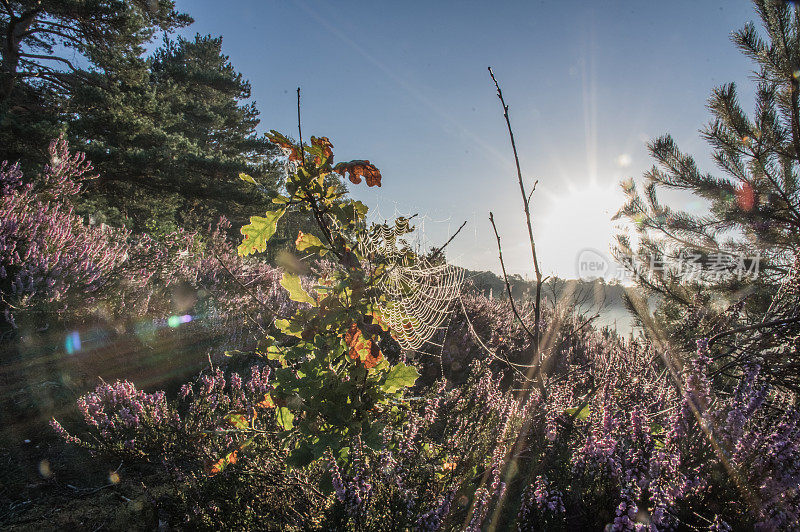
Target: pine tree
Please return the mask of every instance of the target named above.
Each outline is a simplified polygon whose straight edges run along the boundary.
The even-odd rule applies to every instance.
[[[659,334],[666,333],[683,341],[686,349],[697,336],[724,335],[727,343],[735,344],[727,354],[739,360],[765,359],[777,353],[788,356],[781,336],[797,334],[797,303],[787,300],[786,289],[796,274],[800,243],[800,193],[797,176],[800,159],[800,115],[798,109],[800,66],[800,8],[778,0],[755,0],[766,35],[764,39],[752,22],[731,35],[735,44],[758,65],[756,103],[752,118],[741,108],[734,83],[715,88],[708,102],[713,119],[700,133],[712,148],[713,158],[723,175],[719,176],[701,172],[692,157],[682,152],[668,134],[648,145],[656,164],[646,175],[642,194],[632,181],[623,185],[629,200],[616,216],[628,218],[638,228],[639,246],[634,254],[632,241],[626,236],[618,237],[617,257],[625,262],[631,258],[638,269],[635,277],[648,296],[658,296],[662,302],[657,314]],[[708,210],[701,214],[671,208],[659,201],[658,192],[664,188],[685,191],[707,201]]]
[[[86,85],[111,86],[142,74],[144,46],[157,31],[171,31],[191,23],[191,18],[176,11],[173,0],[0,0],[0,140],[0,160],[18,160],[41,163],[45,156],[44,149],[62,128],[61,124],[69,117],[64,108],[65,102],[76,89]]]
[[[250,86],[222,52],[222,38],[196,35],[194,40],[165,38],[165,42],[148,60],[147,77],[143,82],[111,88],[89,87],[74,96],[71,105],[77,109],[92,109],[88,112],[78,112],[69,130],[100,171],[101,178],[95,190],[93,209],[104,201],[106,213],[120,212],[133,227],[166,230],[182,227],[203,228],[223,214],[229,217],[236,228],[246,222],[245,214],[269,203],[269,192],[278,188],[277,172],[272,161],[277,153],[275,146],[256,132],[259,114],[254,102],[249,102]],[[240,172],[254,177],[264,187],[260,190],[241,181]]]
[[[47,159],[41,147],[61,133],[93,160],[102,178],[88,190],[78,210],[98,220],[161,233],[182,227],[205,229],[223,214],[232,219],[234,228],[247,222],[243,214],[267,204],[279,180],[271,162],[277,149],[256,132],[259,112],[250,100],[250,86],[222,52],[222,39],[199,35],[192,39],[170,40],[169,33],[192,22],[189,16],[176,11],[173,0],[45,0],[23,1],[0,0],[0,20],[2,64],[0,71],[0,160],[18,161],[35,172]],[[165,44],[148,58],[144,47],[159,30],[165,34]],[[264,187],[258,191],[239,180],[239,173],[252,175]]]

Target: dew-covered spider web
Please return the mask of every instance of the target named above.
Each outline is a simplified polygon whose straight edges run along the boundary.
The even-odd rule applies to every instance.
[[[436,332],[444,329],[443,324],[449,315],[451,306],[459,297],[463,280],[464,270],[445,263],[430,260],[412,249],[412,244],[404,237],[413,231],[408,218],[400,217],[393,223],[374,223],[360,243],[360,250],[366,258],[381,257],[388,264],[385,273],[378,276],[378,287],[385,296],[385,301],[375,301],[382,315],[389,325],[401,347],[406,350],[421,351],[426,344],[441,347],[432,340]]]

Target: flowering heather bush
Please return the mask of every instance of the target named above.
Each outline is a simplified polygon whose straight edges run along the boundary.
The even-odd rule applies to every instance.
[[[154,465],[175,485],[179,493],[175,502],[181,507],[178,525],[212,527],[222,519],[233,527],[250,526],[256,520],[274,527],[301,526],[303,521],[296,512],[312,504],[301,472],[288,475],[282,466],[287,454],[274,444],[277,431],[273,407],[265,397],[271,389],[269,368],[255,363],[242,375],[233,371],[224,372],[219,368],[203,373],[196,382],[183,385],[176,400],[168,400],[163,392],[146,393],[127,381],[99,385],[95,390],[82,396],[77,402],[87,428],[79,437],[71,435],[55,420],[50,421],[54,430],[70,443],[86,447],[99,455]]]
[[[174,312],[191,313],[220,334],[223,342],[216,346],[216,350],[252,348],[276,317],[289,315],[296,306],[280,284],[282,271],[259,260],[238,258],[234,244],[225,236],[231,222],[223,218],[203,236],[196,233],[180,231],[165,236],[157,240],[145,234],[132,239],[132,249],[125,266],[126,276],[115,307],[136,310],[137,315],[166,316]]]
[[[442,360],[424,364],[426,382],[417,382],[413,398],[402,391],[416,382],[417,370],[389,353],[391,331],[381,321],[371,277],[381,271],[363,271],[353,228],[367,210],[360,203],[343,203],[324,186],[324,173],[333,170],[330,141],[316,138],[311,158],[294,157],[291,197],[278,198],[276,210],[252,218],[238,252],[244,255],[264,249],[285,211],[298,205],[338,221],[331,226],[320,223],[327,240],[300,233],[296,249],[328,256],[329,262],[316,264],[317,282],[240,258],[224,236],[225,221],[206,239],[181,231],[162,239],[130,238],[123,267],[135,273],[116,297],[147,309],[160,308],[159,291],[185,282],[198,297],[190,306],[218,314],[228,330],[242,329],[251,343],[262,327],[271,331],[253,353],[231,357],[226,366],[209,368],[171,400],[162,392],[145,393],[127,382],[104,383],[77,401],[87,429],[70,435],[56,420],[52,426],[64,439],[101,455],[160,466],[176,487],[171,504],[179,506],[182,520],[173,525],[241,528],[296,528],[332,530],[554,530],[793,529],[800,518],[800,417],[794,396],[775,387],[756,360],[738,373],[725,372],[704,339],[692,355],[663,353],[643,340],[626,341],[582,325],[578,317],[547,312],[542,316],[544,377],[537,387],[525,373],[532,342],[505,301],[464,294],[464,313],[455,313],[442,339]],[[20,189],[18,170],[4,166],[4,190]]]
[[[563,502],[563,495],[559,489],[551,489],[548,480],[544,477],[538,476],[533,484],[528,485],[523,492],[519,512],[517,516],[517,526],[519,530],[530,530],[540,526],[551,528],[556,528],[563,524],[565,509]]]
[[[279,448],[273,406],[263,396],[271,391],[268,367],[260,366],[243,379],[230,371],[210,371],[182,389],[179,401],[165,403],[162,394],[145,394],[124,384],[102,385],[79,403],[96,438],[95,450],[168,464],[176,478],[192,479],[183,510],[194,516],[191,505],[210,496],[208,490],[224,481],[226,489],[251,490],[255,471],[293,485],[286,475],[297,475],[305,485],[320,487],[305,494],[303,521],[325,529],[481,530],[488,528],[527,530],[668,530],[686,527],[727,531],[729,526],[773,530],[792,529],[798,518],[799,427],[796,406],[765,385],[758,366],[753,366],[731,393],[719,394],[711,384],[713,362],[703,341],[673,381],[657,352],[640,342],[625,342],[588,329],[578,342],[561,354],[569,357],[568,371],[551,375],[546,398],[535,391],[505,388],[502,377],[488,367],[488,361],[473,363],[465,383],[457,386],[442,380],[424,390],[422,397],[384,412],[377,421],[384,425],[382,441],[367,443],[356,437],[338,454],[329,453],[303,470],[283,470],[286,453]],[[229,500],[226,507],[238,520],[249,505]],[[276,513],[281,506],[273,497],[257,511]],[[219,512],[202,516],[219,526],[227,519]]]
[[[57,320],[76,322],[141,319],[163,319],[177,312],[199,318],[220,338],[216,351],[251,347],[276,316],[288,315],[295,307],[279,284],[281,271],[260,261],[239,258],[232,242],[225,235],[231,224],[223,219],[205,235],[180,231],[157,238],[107,226],[87,223],[75,213],[72,202],[86,180],[93,179],[92,166],[81,153],[71,154],[65,140],[57,139],[49,145],[50,162],[36,178],[25,180],[18,164],[0,163],[0,306],[5,320],[14,327],[19,318],[29,316],[40,327]]]
[[[52,142],[49,147],[50,160],[39,179],[29,183],[23,181],[19,165],[10,165],[4,161],[0,167],[0,284],[2,294],[2,310],[8,323],[15,324],[15,315],[34,310],[63,314],[76,304],[85,309],[113,283],[118,269],[124,262],[128,253],[127,232],[104,227],[87,226],[75,213],[68,199],[79,192],[82,182],[91,177],[92,166],[84,158],[82,154],[70,155],[66,142],[61,139]]]
[[[406,409],[393,411],[386,418],[382,444],[372,447],[365,445],[356,437],[347,452],[336,459],[329,453],[325,459],[330,468],[331,482],[334,491],[333,504],[327,511],[323,523],[324,529],[371,530],[379,529],[428,531],[460,528],[465,521],[478,528],[489,508],[489,502],[503,496],[504,484],[500,479],[503,456],[506,446],[497,444],[498,433],[511,434],[519,425],[522,418],[513,399],[499,390],[497,381],[485,366],[476,365],[472,376],[464,387],[448,389],[446,381],[440,381]],[[474,480],[481,476],[486,477],[487,486],[475,489]],[[473,497],[475,510],[470,512]]]
[[[485,370],[474,383],[439,394],[437,413],[447,423],[420,428],[412,416],[407,423],[417,450],[438,443],[452,473],[450,485],[439,483],[439,497],[449,489],[457,493],[449,515],[437,522],[445,529],[479,529],[488,525],[522,530],[591,529],[632,530],[666,530],[688,526],[721,531],[731,524],[766,530],[791,529],[797,521],[798,455],[794,407],[776,418],[773,408],[767,407],[768,390],[758,384],[757,369],[752,369],[732,396],[712,398],[707,351],[703,342],[679,379],[681,392],[667,376],[651,349],[635,344],[614,343],[592,331],[593,349],[571,353],[584,369],[550,385],[547,400],[532,393],[526,401],[502,392],[497,378]],[[389,506],[378,498],[376,486],[388,485],[379,468],[373,477],[357,476],[371,485],[377,514]],[[436,500],[436,494],[416,492],[408,506],[415,509],[414,502]],[[418,456],[412,472],[431,466],[431,459]],[[482,412],[458,408],[481,397]],[[459,477],[460,467],[471,466],[474,474]],[[428,480],[419,485],[437,486]]]
[[[507,299],[499,298],[488,298],[473,291],[466,291],[461,297],[462,309],[460,304],[455,307],[446,329],[435,341],[442,344],[441,360],[431,357],[424,357],[420,359],[425,369],[424,375],[429,381],[444,376],[458,384],[466,379],[471,362],[475,360],[485,360],[490,362],[495,370],[500,371],[509,368],[509,363],[518,364],[521,368],[530,363],[533,345],[531,337],[518,322]],[[612,344],[600,340],[610,337],[611,333],[607,331],[600,333],[584,325],[586,318],[567,312],[556,312],[547,307],[542,314],[541,323],[543,330],[549,331],[545,344],[544,370],[546,374],[563,374],[573,365],[585,362],[587,358],[605,359],[613,348]],[[517,302],[521,316],[533,316],[533,307],[529,300]],[[513,372],[506,372],[505,382],[510,383],[513,376]],[[528,327],[534,326],[530,321]],[[486,346],[492,354],[487,353]]]

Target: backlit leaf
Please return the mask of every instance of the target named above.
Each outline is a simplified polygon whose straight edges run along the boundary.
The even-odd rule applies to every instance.
[[[404,363],[400,362],[391,369],[386,376],[386,379],[382,389],[388,393],[394,393],[398,390],[404,387],[411,387],[420,375],[415,367],[406,365]]]
[[[255,406],[258,406],[264,408],[275,408],[275,404],[272,399],[270,394],[268,393],[264,395],[264,399]]]
[[[288,291],[290,299],[297,302],[306,303],[316,306],[317,304],[316,300],[313,298],[302,288],[299,276],[285,271],[280,282],[281,285]]]
[[[372,164],[367,160],[355,160],[344,163],[339,163],[332,169],[343,177],[349,173],[348,179],[354,184],[360,184],[362,175],[365,179],[368,187],[376,186],[380,187],[382,177],[379,169]]]
[[[249,426],[249,421],[247,417],[243,414],[238,412],[234,412],[225,416],[226,423],[227,422],[235,428],[240,429],[247,429]]]
[[[578,407],[568,408],[563,411],[569,416],[574,416],[574,419],[582,421],[588,418],[591,412],[591,411],[588,405],[584,407],[578,413]]]
[[[281,407],[275,409],[276,421],[278,426],[285,430],[291,430],[294,426],[293,424],[294,416],[291,412],[287,407]]]
[[[325,248],[323,243],[315,236],[313,234],[305,233],[301,231],[298,235],[297,239],[295,243],[298,251],[305,251],[307,250],[314,253],[318,253],[323,256],[327,251]]]
[[[242,180],[257,186],[258,184],[253,177],[248,174],[247,174],[243,172],[239,173],[239,178]]]
[[[238,459],[238,449],[229,453],[212,464],[208,467],[207,471],[209,476],[213,476],[221,472],[229,465],[235,464]]]
[[[290,321],[285,319],[276,319],[273,324],[283,333],[287,335],[293,336],[300,337],[303,329],[301,325],[294,321]]]
[[[267,211],[265,217],[253,216],[250,219],[250,224],[243,226],[240,231],[244,238],[237,251],[240,256],[246,256],[258,252],[262,252],[266,250],[266,244],[276,231],[278,221],[284,213],[286,209],[282,209],[274,211]]]

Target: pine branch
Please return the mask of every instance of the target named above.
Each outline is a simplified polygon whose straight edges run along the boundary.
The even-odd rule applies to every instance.
[[[73,72],[77,73],[81,72],[70,61],[64,58],[58,56],[26,53],[18,53],[19,57],[56,61],[67,65]]]
[[[772,327],[776,327],[800,322],[800,316],[795,316],[797,317],[783,319],[741,327],[719,333],[710,338],[708,342],[709,347],[721,338],[733,334]]]

